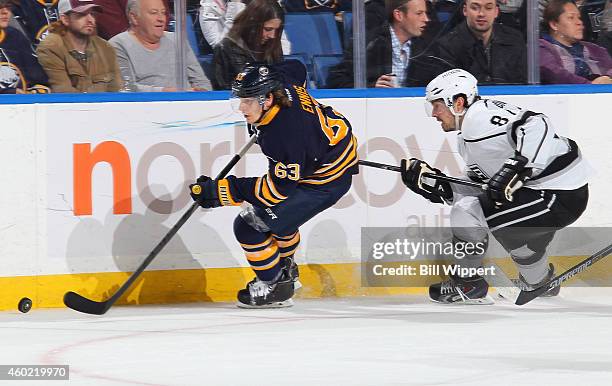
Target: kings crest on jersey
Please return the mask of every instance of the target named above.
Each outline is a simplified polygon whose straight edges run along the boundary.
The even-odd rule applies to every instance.
[[[264,176],[256,178],[244,178],[228,177],[232,190],[236,190],[238,197],[254,205],[269,207],[283,202],[299,184],[316,186],[331,184],[345,174],[358,174],[357,141],[353,134],[349,121],[341,114],[329,106],[325,106],[312,97],[302,85],[292,84],[297,82],[293,78],[291,83],[285,83],[285,93],[291,102],[291,107],[281,107],[275,104],[267,111],[253,128],[258,136],[257,142],[268,159],[268,171]]]
[[[482,181],[487,180],[497,172],[504,161],[518,153],[528,158],[529,162],[525,167],[533,169],[531,177],[526,181],[525,186],[537,189],[557,189],[566,190],[578,188],[586,184],[592,169],[582,157],[577,145],[574,141],[556,134],[551,122],[545,115],[525,110],[501,101],[482,99],[476,101],[467,111],[462,124],[458,142],[458,150],[465,162],[467,175],[472,179]]]

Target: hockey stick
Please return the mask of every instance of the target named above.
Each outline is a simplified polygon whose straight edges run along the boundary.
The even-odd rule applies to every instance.
[[[527,291],[521,290],[515,302],[516,305],[523,305],[527,303],[546,292],[551,290],[561,285],[563,282],[568,280],[577,274],[587,269],[598,261],[612,253],[612,244],[611,244],[576,265],[550,280],[548,283],[538,288],[531,291]]]
[[[119,298],[123,295],[161,251],[172,238],[190,217],[199,207],[198,203],[194,202],[191,206],[181,217],[178,221],[168,232],[140,265],[130,276],[127,280],[109,299],[100,302],[91,300],[83,296],[71,291],[67,292],[64,296],[64,304],[68,307],[74,310],[85,313],[99,315],[106,313]],[[227,174],[246,153],[256,140],[258,136],[254,135],[250,139],[222,170],[215,179],[220,179],[226,176]]]
[[[465,180],[444,175],[432,174],[428,173],[424,173],[423,176],[434,179],[436,179],[452,183],[479,188],[483,190],[487,190],[488,188],[487,184],[478,183],[473,181]],[[359,160],[357,164],[361,165],[376,168],[388,170],[396,172],[401,172],[401,168],[397,166],[385,164],[364,160]]]

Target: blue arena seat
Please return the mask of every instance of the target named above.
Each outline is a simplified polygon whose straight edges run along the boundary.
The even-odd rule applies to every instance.
[[[343,57],[342,55],[314,55],[313,58],[313,63],[314,83],[317,88],[327,88],[327,80],[330,68],[336,65],[342,61]]]
[[[301,54],[305,54],[309,59],[314,55],[333,55],[342,54],[343,50],[337,25],[333,14],[328,12],[323,13],[289,13],[285,15],[285,24],[284,28],[288,38],[292,46],[292,53]]]

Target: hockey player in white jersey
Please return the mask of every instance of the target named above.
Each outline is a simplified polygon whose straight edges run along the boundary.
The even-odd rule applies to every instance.
[[[424,173],[443,174],[423,161],[416,159],[402,160],[402,180],[408,188],[433,202],[452,204],[450,220],[455,242],[487,243],[489,231],[510,254],[519,271],[518,286],[525,289],[537,288],[554,276],[554,268],[548,261],[546,250],[556,231],[574,222],[585,210],[588,199],[587,178],[591,169],[583,159],[576,143],[555,133],[549,118],[543,114],[522,109],[500,101],[481,99],[478,94],[477,81],[469,72],[455,68],[440,75],[430,82],[426,89],[426,106],[430,115],[438,120],[445,132],[458,131],[458,150],[466,165],[466,178],[487,184],[487,190],[466,187],[425,177]],[[488,283],[478,275],[467,277],[451,276],[445,281],[430,286],[429,293],[431,300],[442,303],[487,304],[493,301],[488,295]],[[482,263],[483,255],[471,255],[462,259],[458,264],[467,268],[479,268]],[[558,294],[558,288],[544,295],[551,296]]]

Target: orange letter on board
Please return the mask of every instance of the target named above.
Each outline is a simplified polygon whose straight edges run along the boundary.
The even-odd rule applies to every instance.
[[[107,162],[111,167],[113,175],[113,214],[128,214],[132,213],[131,191],[131,168],[129,155],[124,146],[117,142],[113,141],[107,141],[99,144],[91,152],[89,143],[81,144],[73,144],[73,170],[74,214],[78,216],[92,214],[92,174],[94,166],[100,162]]]

